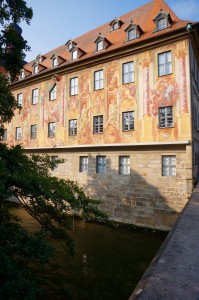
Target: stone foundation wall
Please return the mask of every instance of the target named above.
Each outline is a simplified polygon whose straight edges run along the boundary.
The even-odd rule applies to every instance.
[[[53,173],[55,176],[76,181],[81,185],[86,193],[96,199],[102,200],[101,209],[109,213],[110,217],[115,220],[138,225],[162,229],[170,229],[175,222],[178,215],[181,211],[186,203],[188,194],[187,189],[187,183],[189,171],[187,167],[190,156],[188,151],[184,145],[177,149],[168,149],[168,146],[163,149],[140,149],[136,150],[132,149],[125,150],[121,149],[98,149],[98,151],[89,149],[89,151],[77,149],[73,151],[55,151],[47,153],[50,155],[56,155],[67,160],[56,169]],[[162,176],[162,155],[176,155],[176,177],[166,177]],[[126,155],[130,156],[130,164],[131,170],[129,175],[125,175],[119,174],[119,156]],[[96,173],[96,155],[106,155],[106,173]],[[89,156],[88,174],[79,172],[79,164],[80,156]]]

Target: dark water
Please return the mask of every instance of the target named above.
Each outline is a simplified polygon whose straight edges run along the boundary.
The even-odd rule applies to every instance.
[[[122,300],[128,299],[136,285],[158,250],[165,238],[165,234],[157,234],[138,232],[134,230],[130,231],[126,231],[122,229],[116,229],[101,225],[96,224],[84,223],[81,221],[75,221],[73,236],[75,240],[78,250],[74,258],[68,258],[60,245],[55,244],[56,250],[55,254],[50,260],[48,266],[34,265],[33,268],[37,273],[40,282],[47,292],[45,299],[54,300],[59,299],[86,300],[84,299],[93,300]],[[13,210],[22,220],[23,225],[33,231],[36,225],[34,220],[21,208]]]

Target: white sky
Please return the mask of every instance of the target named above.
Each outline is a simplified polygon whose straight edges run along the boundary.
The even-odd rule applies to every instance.
[[[77,0],[73,1],[69,0],[26,0],[27,5],[33,8],[33,18],[30,26],[23,23],[21,25],[23,32],[23,36],[31,47],[31,51],[27,54],[26,59],[27,61],[34,60],[39,53],[43,54],[66,43],[71,38],[73,39],[99,26],[136,8],[150,1],[144,0],[102,0],[98,1],[94,0]],[[199,21],[199,0],[166,0],[167,3],[180,19]]]

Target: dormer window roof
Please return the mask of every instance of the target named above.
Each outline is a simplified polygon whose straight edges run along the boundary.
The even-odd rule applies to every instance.
[[[131,22],[129,26],[124,30],[127,34],[127,36],[126,41],[130,41],[134,39],[139,38],[140,36],[143,32],[139,25],[134,24],[132,20],[131,21]]]
[[[169,13],[162,11],[162,8],[158,14],[157,14],[153,20],[155,23],[156,27],[154,31],[154,32],[158,31],[171,27],[172,21],[172,20]]]
[[[97,52],[101,51],[105,49],[111,44],[105,37],[101,35],[101,34],[100,32],[98,36],[94,41],[95,45],[96,43],[96,48],[95,52]]]
[[[111,31],[113,31],[119,29],[123,23],[121,20],[115,17],[109,24],[111,27]]]

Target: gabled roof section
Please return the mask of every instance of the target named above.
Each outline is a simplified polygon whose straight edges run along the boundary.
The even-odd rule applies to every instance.
[[[110,30],[110,25],[114,20],[98,27],[72,40],[70,38],[67,43],[43,55],[45,58],[42,62],[43,67],[50,70],[52,63],[51,58],[54,52],[65,60],[60,67],[67,66],[93,57],[97,57],[106,53],[125,47],[130,47],[142,42],[147,41],[151,38],[162,36],[166,34],[171,34],[177,30],[182,29],[186,31],[186,24],[191,21],[185,20],[180,20],[167,4],[164,0],[153,0],[138,8],[124,15],[117,18],[117,20],[120,20],[121,27],[116,30]],[[131,19],[142,31],[142,33],[138,39],[134,39],[126,43],[126,34],[125,30],[131,23]],[[170,26],[163,30],[156,31],[156,23],[155,25],[154,20],[161,12],[167,14],[172,22]],[[96,52],[96,46],[95,42],[99,39],[99,33],[109,42],[109,46],[102,51]],[[71,53],[75,48],[83,53],[75,60],[71,61]],[[33,61],[24,66],[27,70],[32,72],[32,67]],[[68,49],[69,43],[72,43],[72,48]],[[42,73],[47,71],[45,69]]]

